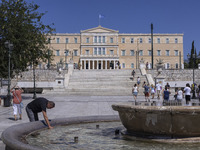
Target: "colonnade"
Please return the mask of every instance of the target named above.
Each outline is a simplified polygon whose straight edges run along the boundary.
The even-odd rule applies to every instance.
[[[81,69],[95,70],[96,68],[96,70],[101,69],[119,69],[119,60],[117,59],[93,59],[95,60],[87,59],[81,59],[80,61],[81,65]]]

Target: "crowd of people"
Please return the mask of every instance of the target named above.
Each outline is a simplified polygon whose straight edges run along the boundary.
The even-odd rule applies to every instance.
[[[150,85],[144,81],[142,85],[142,87],[145,99],[146,102],[150,102],[150,98],[151,99],[157,98],[154,96],[156,95],[158,100],[162,99],[163,101],[176,100],[181,103],[185,98],[185,100],[186,104],[188,105],[191,100],[191,93],[195,92],[196,96],[199,100],[200,102],[200,84],[198,87],[192,84],[191,87],[189,83],[188,82],[184,88],[175,88],[175,93],[174,95],[170,97],[171,93],[172,94],[169,83],[167,83],[163,88],[162,86],[158,81],[154,87],[153,83],[152,85]],[[134,101],[137,102],[137,96],[139,92],[140,82],[141,82],[140,77],[137,77],[137,83],[135,83],[132,89],[132,93],[134,98]],[[169,99],[172,98],[173,96],[173,99]],[[134,76],[133,77],[134,79]]]

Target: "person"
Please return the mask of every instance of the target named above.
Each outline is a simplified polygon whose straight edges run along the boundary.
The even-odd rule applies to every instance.
[[[183,91],[184,91],[185,94],[186,104],[189,104],[189,102],[191,98],[190,97],[191,89],[189,83],[187,83],[186,86]]]
[[[157,82],[156,86],[157,98],[158,99],[160,99],[160,92],[162,89],[162,88],[161,84]]]
[[[200,102],[200,84],[199,84],[197,89],[196,90],[197,96]]]
[[[165,88],[166,86],[169,91],[170,87],[169,83],[168,82],[165,86]]]
[[[148,70],[148,67],[149,65],[147,61],[146,66],[146,70]]]
[[[135,71],[133,70],[131,74],[132,74],[133,78],[131,79],[134,80]]]
[[[136,101],[138,93],[138,88],[136,83],[132,89],[133,96],[136,103]]]
[[[145,83],[144,87],[144,91],[146,103],[148,101],[150,101],[149,96],[149,88],[150,90],[149,84],[146,85]]]
[[[169,101],[170,93],[169,89],[165,86],[165,89],[163,91],[163,98],[165,101]]]
[[[153,100],[154,98],[155,92],[155,88],[153,84],[151,86],[151,94]]]
[[[38,115],[39,112],[42,112],[43,114],[44,119],[49,129],[54,128],[50,125],[47,115],[46,110],[47,109],[45,108],[50,109],[55,107],[55,103],[52,101],[47,100],[46,98],[40,97],[38,98],[37,98],[31,102],[26,106],[26,110],[28,117],[30,121],[30,122],[37,121],[39,120]]]
[[[23,92],[23,90],[18,86],[13,87],[11,90],[12,95],[13,93],[13,110],[14,120],[17,121],[17,116],[19,113],[19,120],[22,120],[22,108],[20,104],[22,102],[22,98],[21,95]]]
[[[137,81],[138,87],[140,84],[141,80],[139,76],[138,75]]]
[[[178,87],[177,96],[177,101],[180,102],[182,101],[183,97],[183,92],[180,87],[179,89]]]

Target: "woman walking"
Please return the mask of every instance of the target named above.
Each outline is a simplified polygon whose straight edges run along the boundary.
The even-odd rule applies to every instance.
[[[191,98],[190,97],[191,89],[189,83],[187,83],[185,88],[184,89],[185,97],[186,101],[186,105],[187,103],[188,105]]]
[[[13,112],[15,121],[17,121],[17,114],[19,114],[19,120],[22,120],[22,109],[20,104],[22,101],[21,93],[23,93],[23,90],[17,86],[18,87],[16,87],[13,89],[11,89],[13,96]]]
[[[153,100],[154,98],[155,92],[155,88],[153,84],[151,86],[151,94]]]
[[[136,83],[132,89],[133,96],[136,103],[138,92],[138,88]]]

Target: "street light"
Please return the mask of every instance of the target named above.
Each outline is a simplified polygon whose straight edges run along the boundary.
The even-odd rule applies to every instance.
[[[4,43],[6,48],[8,48],[8,58],[9,56],[8,65],[8,89],[7,98],[5,102],[4,100],[4,105],[5,107],[9,107],[11,104],[11,100],[10,85],[10,64],[11,52],[13,49],[13,44],[9,41],[7,41]]]
[[[194,78],[194,67],[196,66],[194,66],[196,59],[195,58],[195,54],[192,55],[192,56],[188,53],[187,57],[188,57],[189,60],[190,56],[191,56],[191,57],[193,61],[192,60],[193,73],[193,88],[192,93],[193,91],[192,99],[196,99],[195,92]]]
[[[33,77],[34,81],[34,90],[33,99],[36,99],[37,98],[36,94],[36,90],[35,79],[35,66],[33,61],[33,75],[34,79]]]

